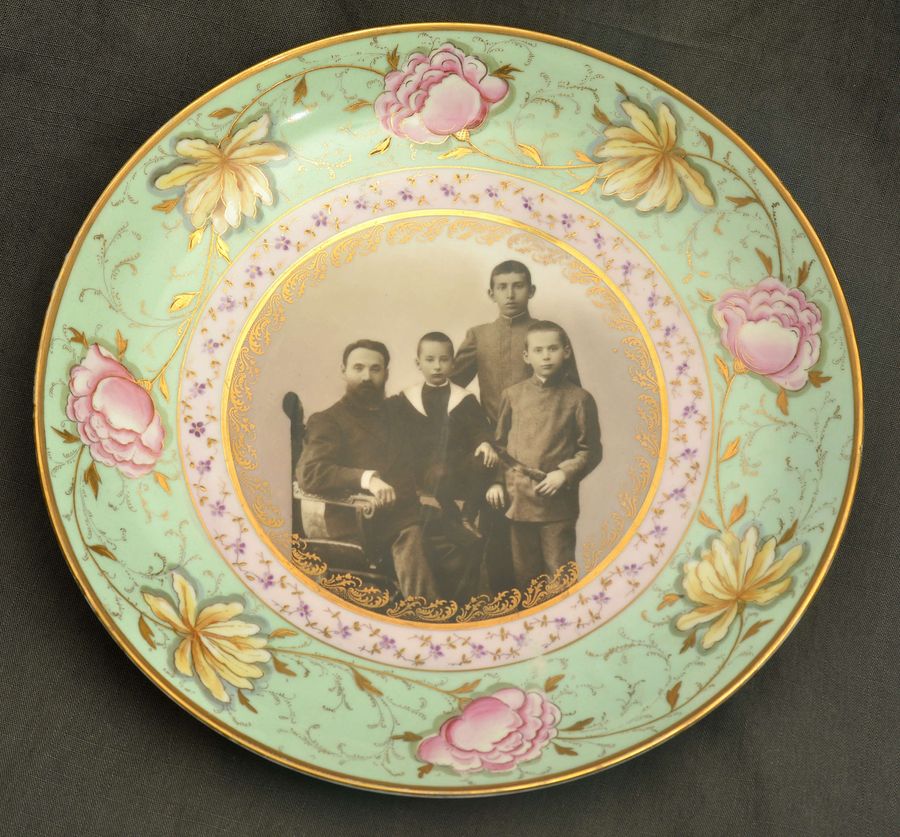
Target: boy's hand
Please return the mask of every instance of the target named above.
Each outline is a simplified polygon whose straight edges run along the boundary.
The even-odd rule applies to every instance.
[[[488,488],[485,496],[488,503],[492,508],[499,510],[504,508],[505,504],[505,491],[503,487],[500,483],[495,483]]]
[[[489,442],[482,442],[476,449],[474,455],[477,457],[482,456],[485,467],[490,468],[494,468],[500,460],[496,452]]]
[[[554,496],[566,483],[567,479],[565,473],[561,470],[556,470],[549,473],[535,488],[536,493],[545,496]]]
[[[374,495],[376,508],[392,506],[396,501],[396,494],[394,488],[389,484],[377,477],[373,476],[370,481],[368,490]]]

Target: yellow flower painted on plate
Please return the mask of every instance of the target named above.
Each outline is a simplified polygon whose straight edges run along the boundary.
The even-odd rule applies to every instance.
[[[648,211],[664,205],[666,212],[675,210],[683,200],[685,188],[703,206],[713,206],[715,201],[703,175],[689,164],[684,150],[676,146],[677,132],[674,116],[668,106],[662,102],[658,107],[656,122],[646,110],[627,100],[622,103],[622,108],[630,120],[631,127],[611,125],[605,129],[606,140],[597,147],[594,157],[605,160],[597,169],[598,176],[604,178],[601,191],[607,195],[616,195],[628,202],[641,198],[635,207],[639,210]]]
[[[271,161],[285,158],[288,154],[273,142],[263,142],[270,128],[269,115],[263,115],[217,145],[200,138],[181,139],[174,148],[181,157],[194,161],[182,164],[156,179],[155,186],[160,189],[184,186],[184,207],[194,227],[200,229],[211,220],[215,232],[220,235],[230,228],[237,228],[244,216],[255,217],[258,199],[265,205],[271,205],[273,198],[267,178],[260,166]]]
[[[689,630],[697,625],[716,620],[705,632],[701,645],[707,650],[724,637],[735,617],[749,604],[764,605],[774,600],[790,587],[793,578],[783,576],[802,556],[802,546],[798,545],[789,550],[784,557],[776,561],[776,539],[772,536],[760,546],[758,529],[751,526],[745,532],[741,541],[730,531],[713,539],[710,548],[702,553],[700,560],[684,563],[683,586],[688,598],[700,606],[678,618],[676,624],[679,630]]]
[[[236,602],[211,604],[198,612],[196,593],[191,584],[179,573],[173,571],[172,578],[178,601],[177,607],[169,597],[144,592],[143,597],[155,615],[183,638],[175,651],[175,666],[180,673],[190,677],[195,673],[202,683],[217,700],[226,703],[231,699],[223,684],[222,680],[236,687],[253,690],[252,680],[263,676],[264,670],[256,663],[267,662],[272,656],[264,649],[266,638],[253,636],[260,631],[259,626],[232,618],[243,612],[243,605]]]

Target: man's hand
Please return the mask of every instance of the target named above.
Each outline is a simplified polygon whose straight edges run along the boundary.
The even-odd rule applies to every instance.
[[[495,483],[489,487],[485,495],[488,504],[493,508],[499,510],[504,508],[505,504],[505,491],[503,486],[499,483]]]
[[[396,501],[396,494],[393,487],[378,477],[374,476],[370,480],[368,489],[373,495],[375,499],[375,504],[377,508],[392,506]]]
[[[555,470],[547,474],[547,475],[535,488],[536,493],[543,496],[553,496],[566,484],[567,480],[565,473],[561,470]]]
[[[476,449],[474,453],[475,457],[482,456],[485,467],[489,468],[493,468],[497,465],[499,458],[495,450],[489,442],[482,442]]]

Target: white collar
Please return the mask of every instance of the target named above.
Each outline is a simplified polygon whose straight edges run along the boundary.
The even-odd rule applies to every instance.
[[[417,384],[403,390],[402,394],[417,411],[423,415],[427,415],[424,407],[422,395],[424,384]],[[468,390],[459,386],[451,381],[447,381],[450,391],[447,410],[448,414],[466,398],[470,394]]]

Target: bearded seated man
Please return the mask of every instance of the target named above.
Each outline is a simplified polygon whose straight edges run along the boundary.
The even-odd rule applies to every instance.
[[[394,407],[384,397],[390,359],[386,346],[378,341],[362,339],[348,345],[344,351],[340,369],[347,388],[344,396],[329,408],[310,416],[307,422],[303,451],[297,466],[296,478],[302,490],[315,494],[344,493],[365,489],[373,495],[377,511],[371,525],[374,546],[391,554],[401,596],[422,596],[429,602],[439,598],[439,591],[426,554],[414,465],[408,440],[403,438],[402,425],[393,418]]]

